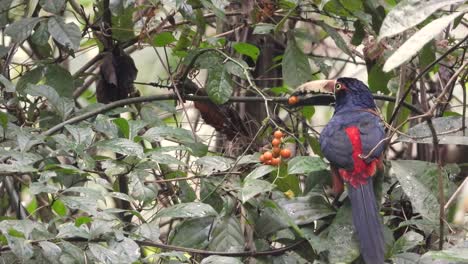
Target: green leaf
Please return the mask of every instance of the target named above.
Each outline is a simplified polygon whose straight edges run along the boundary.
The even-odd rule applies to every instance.
[[[124,118],[117,118],[112,120],[112,122],[118,127],[120,131],[123,135],[125,138],[130,139],[129,136],[129,122]]]
[[[0,83],[5,87],[5,91],[8,92],[15,92],[16,90],[15,86],[14,85],[11,81],[6,78],[5,77],[4,75],[0,74]]]
[[[198,248],[205,249],[209,242],[209,234],[212,229],[213,221],[213,217],[203,217],[201,218],[187,219],[175,227],[175,231],[170,233],[169,242],[172,245],[186,247]]]
[[[417,32],[412,36],[395,51],[387,60],[384,65],[383,69],[384,73],[390,71],[399,66],[413,57],[424,45],[430,41],[446,28],[453,20],[465,12],[455,12],[450,15],[444,16],[438,19],[434,20],[425,26]]]
[[[127,41],[135,37],[133,15],[137,9],[132,6],[124,6],[126,2],[127,4],[131,2],[128,1],[116,1],[122,5],[118,15],[112,15],[112,38],[117,40],[123,42]]]
[[[135,235],[147,240],[155,242],[160,242],[160,231],[159,226],[155,221],[147,223],[144,223],[139,226],[138,227],[135,232],[132,232],[132,235]]]
[[[461,2],[465,0],[428,0],[424,1],[416,0],[406,0],[400,2],[398,5],[391,9],[385,18],[380,29],[379,36],[379,40],[385,37],[390,37],[400,33],[420,23],[440,8]]]
[[[226,171],[231,168],[234,162],[234,160],[225,157],[217,156],[206,156],[198,159],[195,163],[200,166],[202,166],[202,171],[200,172],[207,174],[215,172],[219,172]]]
[[[354,57],[352,53],[347,44],[341,35],[335,29],[324,22],[322,21],[317,21],[317,24],[322,27],[327,34],[332,38],[338,48],[348,55],[354,60]]]
[[[6,131],[8,126],[8,115],[5,113],[4,112],[0,112],[0,124],[3,129],[3,131]],[[3,135],[2,136],[3,138]]]
[[[48,85],[54,88],[60,96],[63,96],[69,98],[73,98],[73,93],[75,89],[74,81],[72,76],[69,71],[65,69],[59,65],[51,64],[53,65],[48,65],[44,68],[44,72],[43,72],[45,80],[44,79],[44,84]]]
[[[222,104],[226,103],[229,99],[233,91],[232,81],[225,66],[221,67],[211,68],[208,72],[207,82],[205,87],[208,95],[211,100],[212,101],[217,104]]]
[[[421,256],[418,254],[410,252],[404,252],[406,253],[397,254],[392,256],[391,259],[393,262],[391,263],[398,264],[414,264],[419,263],[423,264],[420,262],[419,261]]]
[[[98,142],[96,145],[98,147],[104,148],[111,151],[125,155],[142,157],[143,155],[143,148],[140,144],[136,143],[135,142],[128,139],[120,138],[113,138],[115,139],[111,139]]]
[[[274,185],[269,182],[263,180],[253,179],[254,180],[249,180],[244,183],[241,190],[240,194],[242,202],[243,203],[247,202],[250,199],[257,195],[262,193],[271,191],[274,187]]]
[[[458,262],[459,263],[467,263],[468,261],[468,248],[467,248],[462,247],[458,248],[454,247],[456,248],[452,248],[439,251],[430,251],[426,253],[422,256],[420,262],[418,263],[434,263],[434,260],[443,260],[448,261],[448,263]],[[442,263],[447,263],[445,262],[440,262]]]
[[[212,255],[208,257],[203,259],[200,264],[242,264],[241,260],[237,258],[232,257],[220,256],[216,255]]]
[[[35,96],[41,96],[47,98],[50,104],[63,120],[67,119],[72,112],[74,108],[74,104],[72,99],[61,97],[60,96],[55,89],[47,85],[31,85],[30,83],[24,92],[30,95]]]
[[[51,13],[58,14],[64,11],[66,2],[64,1],[66,0],[40,0],[40,4],[44,10]]]
[[[114,252],[118,252],[119,258],[119,262],[122,263],[136,263],[141,255],[140,251],[140,247],[136,242],[129,238],[125,237],[119,237],[116,235],[109,243],[108,241],[109,247],[109,249],[113,251]],[[115,262],[110,262],[113,263]]]
[[[254,45],[248,43],[240,42],[239,42],[235,44],[234,43],[233,47],[237,52],[243,55],[249,56],[255,63],[260,53],[260,52],[259,48]]]
[[[290,38],[287,45],[283,58],[282,63],[282,71],[284,82],[287,85],[294,88],[312,79],[312,74],[309,62],[307,57],[298,47],[294,38]]]
[[[352,38],[350,42],[352,45],[357,46],[361,44],[362,42],[362,41],[366,35],[363,24],[362,23],[360,20],[356,20],[353,24],[355,29],[355,31]]]
[[[156,218],[166,217],[177,218],[197,218],[211,216],[217,216],[217,213],[210,205],[198,202],[192,202],[190,203],[185,203],[177,204],[168,208],[164,208],[156,214]]]
[[[122,252],[116,252],[105,247],[100,244],[92,243],[88,243],[89,251],[90,251],[94,257],[102,263],[121,263],[120,261],[122,256],[119,254]]]
[[[391,165],[390,175],[391,175],[397,178],[404,192],[409,198],[414,209],[418,212],[425,218],[433,222],[438,222],[439,203],[435,195],[431,191],[428,186],[419,180],[415,175],[420,174],[427,168],[427,162],[417,161],[405,161],[400,160],[396,161],[391,161]]]
[[[48,19],[48,25],[49,31],[51,35],[56,41],[64,46],[76,51],[79,49],[81,38],[81,33],[79,28],[76,24],[72,22],[65,24],[63,17],[53,16]]]
[[[259,23],[257,24],[256,24],[254,29],[253,34],[269,34],[275,29],[275,25],[274,24],[266,23]]]
[[[424,46],[419,54],[419,63],[421,68],[425,68],[426,67],[433,62],[436,58],[436,50],[434,45],[434,41],[431,41]]]
[[[389,81],[394,77],[392,73],[385,72],[382,70],[382,66],[384,66],[379,63],[375,63],[368,74],[368,84],[371,91],[375,93],[379,91],[383,93],[384,94],[388,94],[389,91],[387,87]]]
[[[249,67],[245,61],[237,59],[237,63],[230,60],[226,62],[225,67],[225,68],[229,74],[231,74],[243,79],[247,79],[246,72],[244,69],[248,69]],[[242,66],[242,67],[239,65],[240,63]],[[248,75],[248,70],[247,73]]]
[[[244,180],[246,181],[260,178],[277,169],[275,167],[267,165],[262,165],[258,167],[257,167],[246,176]]]
[[[36,84],[43,78],[43,74],[44,68],[45,67],[39,66],[27,72],[22,76],[21,76],[17,83],[16,87],[18,92],[23,93],[26,88],[27,88],[29,84]]]
[[[329,228],[327,239],[329,241],[328,246],[329,256],[328,263],[350,263],[356,259],[359,255],[359,246],[358,242],[355,237],[354,232],[354,228],[352,222],[351,207],[349,203],[347,203],[340,208],[337,214]]]
[[[288,214],[290,218],[294,220],[295,224],[300,225],[308,224],[327,216],[332,215],[336,213],[333,209],[325,200],[322,196],[315,194],[311,194],[306,196],[289,199],[284,198],[276,201]]]
[[[45,258],[55,264],[62,253],[62,249],[60,247],[53,243],[48,241],[41,241],[37,243],[42,250],[42,254],[46,257]]]
[[[468,145],[468,136],[463,136],[463,131],[458,131],[462,126],[462,116],[447,116],[445,117],[440,117],[432,119],[432,122],[437,134],[438,142],[440,144],[447,144]],[[427,122],[423,122],[412,127],[408,129],[408,132],[404,135],[399,136],[397,140],[401,142],[419,143],[428,144],[432,144],[433,142],[432,134],[427,124]],[[468,134],[468,129],[465,127],[465,133]],[[464,121],[468,123],[468,118]],[[451,131],[455,131],[456,132],[448,133]]]
[[[213,229],[210,236],[210,243],[208,249],[213,251],[230,252],[239,252],[243,251],[245,242],[241,225],[238,219],[234,216],[228,216],[219,218],[215,221]]]
[[[20,43],[27,39],[31,34],[34,27],[44,18],[36,17],[32,17],[30,18],[24,18],[9,25],[5,30],[5,34],[11,37],[15,42]]]
[[[200,1],[205,8],[211,11],[220,19],[224,21],[226,21],[226,17],[224,11],[224,7],[230,2],[228,2],[224,0],[211,1],[207,0],[200,0]]]
[[[87,216],[82,216],[75,219],[75,226],[78,227],[79,227],[84,224],[90,223],[94,220],[91,217]]]
[[[403,253],[409,250],[422,243],[424,243],[424,237],[420,234],[413,231],[409,231],[399,238],[393,245],[391,249],[391,256],[395,255],[399,253]]]
[[[326,165],[321,159],[317,157],[305,156],[298,156],[288,161],[288,174],[307,174],[313,172],[320,171],[326,169]]]
[[[168,45],[176,41],[176,40],[172,33],[170,32],[163,32],[154,36],[153,41],[153,45],[157,47],[163,47]]]
[[[61,216],[66,216],[67,214],[67,209],[63,203],[59,200],[55,200],[52,206],[53,211],[58,215]]]
[[[81,263],[79,264],[86,263],[88,260],[85,253],[82,249],[75,245],[66,241],[61,241],[61,247],[63,252],[59,260],[60,263]]]

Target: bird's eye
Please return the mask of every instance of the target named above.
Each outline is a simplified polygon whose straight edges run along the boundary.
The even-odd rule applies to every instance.
[[[342,86],[340,83],[336,83],[335,85],[335,89],[338,90],[339,90],[343,87]]]

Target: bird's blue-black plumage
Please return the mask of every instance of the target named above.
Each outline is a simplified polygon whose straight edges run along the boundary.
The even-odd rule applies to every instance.
[[[373,111],[376,107],[372,95],[365,84],[360,81],[353,78],[341,78],[336,81],[344,86],[342,90],[335,92],[336,102],[334,115],[322,132],[320,138],[321,149],[324,155],[330,162],[333,167],[346,170],[352,174],[355,166],[355,160],[353,156],[354,147],[347,132],[345,128],[354,127],[358,128],[362,149],[362,156],[366,156],[385,136],[384,131],[379,118]],[[373,188],[372,177],[368,177],[366,183],[355,186],[348,184],[348,193],[352,207],[353,221],[360,243],[361,253],[367,264],[379,264],[384,263],[384,244],[381,220],[379,216],[378,209]],[[363,162],[369,164],[380,157],[384,149],[384,145],[382,144],[374,150],[372,155]]]

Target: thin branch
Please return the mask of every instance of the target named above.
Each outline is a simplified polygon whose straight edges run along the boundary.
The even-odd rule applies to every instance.
[[[249,251],[237,252],[215,251],[211,251],[193,248],[184,247],[169,245],[163,243],[150,241],[142,241],[134,240],[140,246],[146,246],[160,248],[165,250],[169,250],[185,252],[193,254],[206,255],[217,255],[221,256],[242,257],[274,256],[283,254],[288,251],[292,250],[301,244],[308,240],[302,239],[290,245],[279,248],[269,250],[261,251]],[[106,240],[102,239],[96,239],[90,240],[78,237],[62,238],[61,240],[69,242],[90,242],[94,243],[107,242]],[[45,240],[40,240],[30,241],[31,244],[36,245],[40,242],[47,241],[53,241],[57,239],[47,239]],[[12,249],[8,246],[4,246],[0,248],[0,252],[10,251]]]
[[[463,189],[463,188],[468,181],[468,177],[466,177],[462,183],[462,184],[458,186],[457,190],[454,192],[445,205],[444,208],[445,211],[448,210],[448,209],[452,203],[458,195]]]
[[[87,119],[118,107],[138,103],[157,101],[179,99],[175,94],[167,94],[165,95],[155,95],[123,99],[104,105],[93,110],[78,116],[76,116],[56,125],[43,133],[44,136],[49,136],[55,133],[61,129],[66,125],[73,124]],[[237,97],[230,97],[229,102],[263,102],[266,100],[262,97],[244,96],[239,96]],[[207,101],[211,99],[208,96],[184,95],[181,100],[202,101]],[[287,97],[269,97],[268,100],[275,103],[286,103],[288,99]],[[374,95],[374,99],[395,102],[395,98],[390,96]],[[423,112],[414,106],[404,103],[403,105],[415,113],[422,114]],[[328,97],[328,95],[313,95],[317,97]]]

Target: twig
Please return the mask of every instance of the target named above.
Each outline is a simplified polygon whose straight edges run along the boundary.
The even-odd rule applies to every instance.
[[[462,132],[463,134],[461,135],[465,136],[466,122],[466,110],[467,106],[466,95],[466,84],[468,71],[467,71],[460,80],[460,84],[462,88],[462,97],[463,95],[462,105],[463,109],[462,110],[462,128],[461,126]]]
[[[444,208],[445,211],[448,210],[448,209],[452,203],[458,195],[462,190],[465,185],[468,181],[468,177],[466,177],[460,186],[458,186],[457,190],[454,192],[445,205]]]

